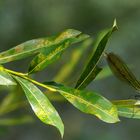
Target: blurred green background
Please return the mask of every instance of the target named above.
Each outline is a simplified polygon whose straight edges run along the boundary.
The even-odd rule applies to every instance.
[[[106,0],[102,1],[94,0],[0,0],[0,51],[3,51],[32,38],[36,38],[53,35],[62,31],[68,28],[73,28],[89,34],[94,37],[101,30],[112,25],[114,18],[116,18],[118,23],[119,31],[114,33],[108,44],[108,51],[113,51],[120,55],[125,61],[132,66],[131,69],[139,79],[140,61],[140,38],[140,0]],[[122,122],[115,124],[107,124],[97,119],[93,116],[84,114],[77,110],[70,103],[54,103],[60,114],[65,125],[65,131],[64,140],[125,140],[123,139],[132,140],[140,140],[140,135],[139,131],[140,125],[140,120],[127,119],[121,118]],[[18,113],[24,114],[25,113],[31,114],[35,119],[36,122],[17,126],[0,126],[0,140],[57,140],[61,139],[57,130],[51,126],[47,126],[39,121],[35,116],[28,105],[25,110],[22,107]],[[123,83],[119,81],[113,76],[101,80],[93,83],[88,86],[88,89],[97,91],[109,99],[126,99],[137,93],[135,91]],[[68,60],[72,49],[68,49],[59,62],[49,66],[47,70],[37,74],[36,78],[39,80],[51,79],[57,72],[58,68],[61,68]],[[27,69],[30,58],[28,59],[22,60],[6,64],[5,66],[18,71],[26,71]],[[75,73],[80,73],[83,66],[83,60],[81,60],[81,64]],[[2,90],[0,98],[4,96],[6,90]],[[88,58],[88,54],[83,54],[83,58]],[[15,118],[18,112],[13,112]],[[11,117],[11,113],[10,115],[6,117]]]

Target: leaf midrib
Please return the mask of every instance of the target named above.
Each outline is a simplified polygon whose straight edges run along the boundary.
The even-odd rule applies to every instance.
[[[42,61],[31,70],[30,73],[34,71],[34,70],[45,62],[48,58],[47,56],[44,60],[43,58],[43,61]],[[62,49],[62,50],[56,53],[54,53],[50,56],[52,57],[56,55],[65,49]],[[60,42],[60,44],[61,44],[61,43]],[[59,44],[58,43],[58,45],[59,45]]]
[[[92,106],[97,109],[98,109],[102,112],[106,114],[110,117],[114,119],[115,118],[110,115],[108,115],[108,112],[102,110],[100,106],[96,105],[96,106],[91,103],[90,100],[88,103],[87,101],[83,99],[78,96],[76,96],[72,94],[70,94],[72,96],[81,100],[84,102],[86,103],[84,104],[88,104]],[[70,93],[68,93],[64,91],[58,90],[59,92],[63,92],[67,94],[68,94]]]
[[[8,84],[9,83],[13,85],[16,85],[14,82],[8,79],[1,75],[0,76],[4,81],[8,81]],[[6,83],[7,83],[7,82],[6,82]]]
[[[102,53],[96,63],[92,69],[81,83],[77,88],[80,88],[83,84],[88,78],[94,70],[101,58],[103,54],[104,53]],[[105,34],[103,38],[108,34],[109,33]],[[105,47],[103,50],[104,52]],[[95,53],[96,53],[96,52],[95,51]]]
[[[40,103],[34,95],[35,94],[32,94],[33,96],[39,104],[40,105],[42,109],[45,113],[46,115],[46,112],[42,105]],[[25,84],[20,80],[19,80],[26,88],[30,93],[31,93],[28,89],[26,85],[27,84]],[[52,123],[53,125],[54,123],[50,118],[48,114],[48,118]],[[58,127],[55,125],[54,125],[54,126]]]
[[[15,57],[21,54],[26,54],[26,53],[29,53],[35,50],[38,51],[40,49],[44,48],[44,47],[41,47],[37,49],[32,49],[31,51],[30,50],[29,51],[24,51],[20,53],[15,54],[8,56],[2,58],[2,57],[0,58],[0,62],[1,60],[9,59],[9,58]],[[47,46],[47,47],[50,47],[50,46]],[[37,53],[37,52],[34,52]],[[45,46],[46,47],[46,46]],[[9,51],[10,51],[10,50]]]

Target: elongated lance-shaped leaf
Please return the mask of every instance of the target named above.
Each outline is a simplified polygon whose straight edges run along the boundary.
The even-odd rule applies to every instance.
[[[67,43],[64,43],[58,46],[52,46],[51,48],[42,50],[40,54],[35,57],[31,62],[29,69],[29,72],[30,74],[33,73],[43,70],[45,68],[50,64],[54,62],[58,59],[59,59],[61,55],[64,50],[65,49],[69,46],[69,42],[65,42]]]
[[[126,117],[127,118],[131,118],[140,119],[140,109],[139,104],[140,106],[140,101],[136,100],[128,99],[130,100],[118,100],[111,102],[116,105],[118,110],[119,116]]]
[[[42,70],[47,67],[47,66],[55,61],[60,58],[60,57],[66,48],[70,46],[71,44],[76,43],[85,39],[89,37],[90,36],[83,34],[78,35],[80,36],[70,36],[70,37],[65,39],[63,42],[58,44],[51,47],[42,49],[40,53],[32,60],[29,68],[29,73],[34,73]]]
[[[95,92],[88,91],[84,90],[79,90],[67,87],[60,84],[58,84],[54,82],[45,82],[46,85],[49,86],[57,91],[63,96],[73,105],[78,109],[83,112],[85,113],[94,115],[103,121],[109,123],[114,123],[119,121],[118,117],[117,110],[116,106],[112,104],[112,103],[102,96]]]
[[[10,76],[10,74],[3,70],[5,69],[0,65],[0,85],[8,86],[11,85],[16,85],[16,83],[14,79]]]
[[[81,58],[81,57],[89,46],[92,44],[93,40],[94,39],[89,38],[87,39],[84,41],[83,41],[81,45],[75,48],[71,54],[68,62],[63,66],[62,67],[55,77],[54,76],[54,81],[59,82],[64,82],[68,77],[70,81],[71,77],[70,79],[72,72],[73,74],[73,71],[77,65]]]
[[[58,113],[53,106],[46,96],[33,84],[27,80],[24,79],[16,76],[13,77],[19,82],[19,83],[23,89],[28,100],[32,108],[36,115],[40,120],[46,124],[52,125],[56,127],[60,132],[62,137],[63,137],[64,131],[64,126],[62,121]]]
[[[94,46],[94,52],[87,65],[81,75],[75,87],[75,88],[80,89],[82,89],[86,87],[97,75],[101,70],[102,69],[97,66],[97,65],[102,56],[103,53],[106,47],[106,45],[108,41],[109,38],[113,32],[114,31],[117,29],[116,21],[115,19],[113,26],[110,28],[102,31],[97,37],[95,42],[96,42]]]
[[[131,71],[123,60],[117,55],[113,53],[108,53],[106,59],[107,57],[107,61],[110,67],[110,68],[116,77],[128,84],[130,85],[139,92],[140,92],[140,84],[138,80],[137,80],[135,76]]]
[[[84,34],[83,34],[79,31],[72,29],[68,29],[58,35],[54,37],[43,38],[35,39],[25,42],[11,49],[0,53],[0,64],[5,63],[12,61],[18,60],[32,55],[39,52],[44,48],[48,48],[54,46],[54,45],[58,45],[66,41],[67,40],[72,40],[76,42],[77,42],[77,37],[79,40],[83,40],[81,39],[85,36],[89,36]]]

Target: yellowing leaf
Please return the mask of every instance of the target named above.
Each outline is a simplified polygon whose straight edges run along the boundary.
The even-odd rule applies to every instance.
[[[119,115],[123,117],[130,118],[140,119],[140,109],[139,104],[140,106],[140,101],[138,100],[134,100],[131,99],[127,100],[118,100],[111,102],[116,105],[118,110]]]
[[[58,35],[54,37],[48,37],[30,40],[23,43],[19,45],[17,45],[17,46],[6,51],[0,53],[0,64],[9,62],[21,59],[32,55],[38,53],[44,48],[49,48],[55,45],[58,45],[62,43],[67,40],[70,40],[74,42],[77,42],[77,40],[82,40],[82,36],[84,38],[85,36],[87,37],[88,35],[84,35],[79,31],[72,29],[68,29]]]
[[[64,126],[62,121],[58,113],[53,106],[46,96],[38,89],[35,85],[28,81],[19,77],[14,76],[14,77],[19,83],[23,89],[28,100],[32,108],[36,115],[40,120],[46,124],[52,125],[56,127],[60,132],[62,137],[63,137],[64,131]]]
[[[85,39],[89,37],[88,35],[77,32],[80,34],[75,34],[75,30],[67,30],[67,33],[66,30],[64,35],[63,33],[63,41],[62,41],[61,42],[61,43],[54,45],[48,48],[48,47],[41,50],[39,54],[32,60],[29,68],[29,73],[34,73],[42,70],[47,67],[47,66],[55,61],[59,58],[60,58],[60,57],[66,48],[68,48],[71,44],[76,43]],[[58,37],[53,41],[57,40],[58,42],[61,38],[61,41],[62,39],[62,36]]]
[[[79,90],[67,87],[60,84],[58,84],[54,82],[46,82],[43,84],[45,84],[50,87],[56,90],[57,91],[63,96],[73,105],[78,109],[83,112],[85,113],[94,115],[103,121],[109,123],[114,123],[119,121],[118,117],[117,110],[116,106],[114,105],[108,100],[102,96],[95,92],[88,91],[84,90]]]
[[[30,74],[33,73],[40,71],[47,67],[48,65],[52,63],[58,59],[59,59],[62,54],[62,53],[64,50],[65,49],[69,46],[69,43],[67,42],[65,43],[63,43],[63,44],[56,47],[57,46],[53,46],[49,49],[46,49],[42,50],[40,54],[35,57],[32,61],[29,68],[29,72]]]

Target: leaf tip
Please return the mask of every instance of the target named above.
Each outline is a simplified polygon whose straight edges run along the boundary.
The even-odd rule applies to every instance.
[[[62,140],[64,136],[64,124],[63,123],[58,127],[56,128],[59,130]]]
[[[73,36],[77,36],[82,33],[80,32],[82,31],[80,31],[73,29],[69,29],[65,30],[64,34],[65,32],[65,36],[67,33],[70,37]]]
[[[118,30],[117,22],[116,17],[113,22],[113,27],[112,25],[113,29],[114,30]]]
[[[64,136],[64,131],[59,133],[61,134],[61,136],[62,140]]]
[[[116,123],[122,121],[117,117],[116,121],[114,122]]]
[[[120,119],[117,117],[115,118],[111,121],[105,121],[108,123],[116,123],[120,122]]]

